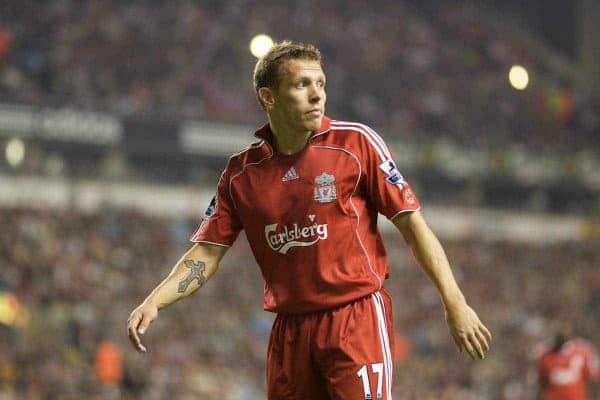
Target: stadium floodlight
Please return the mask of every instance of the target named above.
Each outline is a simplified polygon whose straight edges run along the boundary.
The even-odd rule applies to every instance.
[[[17,298],[13,293],[0,291],[0,323],[5,325],[10,326],[14,325],[17,321],[18,317],[20,308],[20,304]]]
[[[259,58],[266,54],[273,45],[273,41],[271,37],[265,34],[258,34],[251,39],[250,46],[250,51],[254,57]]]
[[[20,139],[15,138],[8,141],[5,148],[5,156],[8,163],[11,167],[15,168],[19,166],[23,162],[25,155],[25,146],[24,142]]]
[[[510,69],[508,78],[510,83],[512,87],[518,90],[524,90],[527,88],[529,81],[529,76],[527,70],[523,67],[519,65],[513,65]]]

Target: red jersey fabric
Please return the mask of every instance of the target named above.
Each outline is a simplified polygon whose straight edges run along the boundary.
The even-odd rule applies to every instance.
[[[255,258],[261,269],[264,280],[264,310],[282,313],[304,313],[337,307],[368,295],[380,289],[388,275],[386,253],[377,226],[378,212],[390,219],[400,213],[419,210],[419,201],[396,167],[387,145],[373,130],[362,124],[330,120],[324,116],[321,128],[312,134],[306,147],[292,155],[279,154],[274,150],[272,133],[268,124],[254,133],[260,140],[241,152],[231,157],[219,181],[216,197],[199,227],[189,240],[231,246],[243,228]]]
[[[581,339],[573,339],[564,344],[560,351],[556,351],[550,349],[542,354],[539,364],[540,382],[543,388],[541,394],[541,400],[587,400],[586,384],[588,380],[597,378],[600,372],[599,362],[590,344]]]

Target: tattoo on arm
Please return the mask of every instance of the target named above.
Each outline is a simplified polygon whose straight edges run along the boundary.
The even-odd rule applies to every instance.
[[[197,262],[197,263],[192,260],[185,260],[184,263],[186,267],[190,269],[188,276],[179,282],[178,291],[182,293],[186,291],[191,282],[192,282],[196,279],[200,287],[205,283],[206,279],[204,275],[205,267],[205,263],[200,261]]]

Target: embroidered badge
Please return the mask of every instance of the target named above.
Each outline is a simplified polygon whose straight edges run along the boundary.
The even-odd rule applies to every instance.
[[[391,184],[396,185],[402,185],[406,183],[406,182],[401,174],[398,170],[393,160],[390,159],[385,161],[379,165],[380,169],[386,174],[386,181]]]
[[[203,219],[205,220],[211,217],[214,213],[216,209],[217,205],[217,199],[215,194],[211,200],[211,201],[204,214]]]
[[[321,203],[325,203],[330,202],[336,199],[335,177],[325,172],[315,178],[315,182],[314,199]]]
[[[217,206],[217,195],[214,195],[209,204],[203,215],[202,215],[200,224],[193,236],[196,236],[199,232],[203,231],[209,218],[215,213]]]
[[[410,187],[407,187],[404,192],[403,197],[404,195],[404,199],[407,203],[407,204],[412,206],[416,204],[417,202],[415,194],[413,192]]]

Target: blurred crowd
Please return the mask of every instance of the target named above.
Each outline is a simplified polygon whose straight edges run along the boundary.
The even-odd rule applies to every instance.
[[[3,207],[0,211],[0,235],[0,353],[0,398],[8,400],[81,399],[177,399],[264,400],[264,368],[266,345],[273,315],[262,311],[262,280],[243,237],[239,239],[225,257],[218,272],[198,293],[163,311],[143,338],[149,352],[141,356],[129,346],[125,324],[129,313],[168,272],[188,245],[187,239],[198,221],[149,217],[134,211],[103,210],[96,214]],[[569,325],[580,335],[596,341],[600,325],[600,286],[598,242],[568,243],[544,246],[477,241],[443,241],[465,294],[495,336],[492,349],[484,362],[473,362],[457,352],[444,324],[444,315],[436,291],[395,235],[386,238],[392,277],[385,284],[394,297],[396,340],[394,398],[404,400],[527,399],[536,389],[533,349],[543,340],[551,338],[558,325]],[[18,317],[6,318],[9,309],[18,309]],[[7,294],[14,298],[8,307]]]
[[[323,51],[328,78],[329,113],[337,119],[356,120],[373,125],[389,135],[413,140],[451,138],[465,145],[494,147],[513,142],[537,151],[548,146],[558,149],[583,149],[598,144],[600,124],[600,94],[582,97],[575,94],[573,78],[544,61],[524,45],[524,38],[476,6],[442,2],[426,18],[404,2],[381,0],[373,1],[283,2],[275,0],[192,1],[180,0],[166,2],[134,1],[25,1],[0,3],[0,99],[4,101],[105,110],[123,115],[142,115],[256,123],[265,119],[254,97],[251,81],[254,60],[247,47],[254,34],[267,32],[277,40],[288,39],[314,43]],[[530,72],[531,88],[521,93],[508,86],[507,75],[511,64],[523,64]]]

